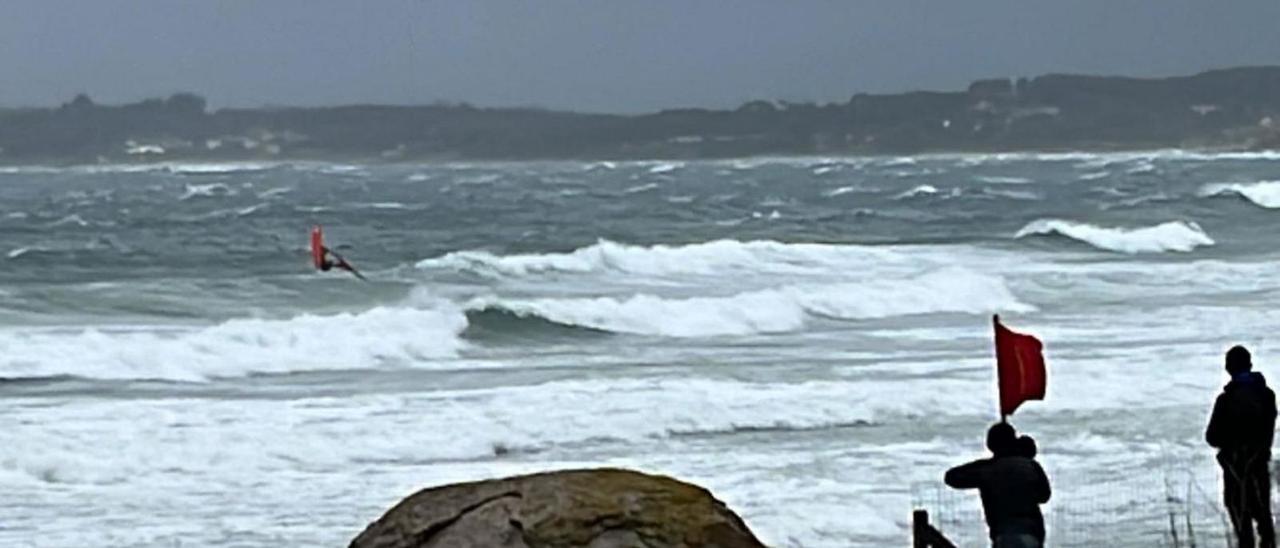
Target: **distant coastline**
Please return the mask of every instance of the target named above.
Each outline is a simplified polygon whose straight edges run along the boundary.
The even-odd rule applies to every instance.
[[[304,161],[370,162],[569,159],[600,160],[725,158],[746,156],[1095,151],[1170,149],[1249,151],[1280,149],[1280,65],[1216,70],[1190,76],[1154,79],[1051,74],[1034,78],[980,80],[961,91],[855,95],[845,103],[819,104],[752,101],[732,110],[678,109],[642,115],[586,114],[525,108],[479,108],[464,104],[413,106],[360,105],[306,108],[281,107],[209,110],[204,98],[187,92],[125,105],[100,105],[84,94],[56,108],[0,108],[0,165],[58,165],[114,163]]]

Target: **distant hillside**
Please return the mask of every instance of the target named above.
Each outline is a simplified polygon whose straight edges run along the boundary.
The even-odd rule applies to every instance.
[[[1280,67],[1251,67],[1211,71],[1187,77],[1148,79],[1051,74],[1031,79],[975,81],[966,91],[855,95],[847,103],[822,105],[753,101],[733,110],[681,109],[634,116],[571,113],[532,109],[478,108],[467,105],[395,106],[361,105],[319,108],[208,109],[204,98],[187,93],[118,106],[99,105],[83,94],[57,108],[0,109],[0,163],[70,163],[182,160],[216,161],[256,159],[382,161],[447,159],[690,158],[785,154],[913,153],[934,151],[1099,150],[1171,147],[1248,149],[1280,148]]]

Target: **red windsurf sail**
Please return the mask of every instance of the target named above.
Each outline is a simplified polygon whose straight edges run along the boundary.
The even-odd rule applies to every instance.
[[[313,266],[318,270],[322,267],[324,260],[324,252],[323,235],[321,226],[317,225],[312,228],[310,236],[310,245],[313,262]]]

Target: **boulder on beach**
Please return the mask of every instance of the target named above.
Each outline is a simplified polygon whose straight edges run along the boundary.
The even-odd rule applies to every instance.
[[[428,488],[415,493],[396,505],[352,541],[351,548],[669,548],[686,547],[729,548],[760,548],[764,547],[740,518],[704,489],[672,478],[619,469],[588,469],[560,471]]]

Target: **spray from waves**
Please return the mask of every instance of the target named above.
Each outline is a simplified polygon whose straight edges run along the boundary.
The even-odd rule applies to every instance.
[[[1197,223],[1185,221],[1173,221],[1153,226],[1134,229],[1100,227],[1088,224],[1054,219],[1041,219],[1028,224],[1016,234],[1015,238],[1058,235],[1085,243],[1098,249],[1128,254],[1174,252],[1189,252],[1201,246],[1211,246],[1216,244]]]
[[[520,317],[609,332],[671,337],[737,336],[800,330],[811,318],[858,320],[936,313],[1029,312],[1035,308],[1017,300],[1000,277],[957,267],[949,267],[914,277],[873,279],[858,283],[793,285],[720,297],[665,298],[642,294],[623,299],[611,297],[581,298],[507,299],[492,297],[474,299],[465,308],[475,311],[501,311]]]
[[[216,378],[327,369],[356,369],[395,365],[414,366],[427,361],[454,358],[464,344],[460,335],[468,324],[462,311],[445,303],[428,309],[379,307],[363,312],[325,316],[303,315],[283,320],[237,319],[209,327],[160,330],[136,328],[114,330],[100,329],[49,329],[0,332],[0,378],[36,378],[75,377],[97,379],[142,379],[196,382]]]
[[[1237,195],[1243,197],[1258,206],[1269,209],[1275,209],[1280,208],[1280,181],[1260,181],[1252,183],[1221,183],[1206,185],[1200,191],[1199,196],[1204,197],[1210,197],[1226,195]]]
[[[416,266],[421,269],[458,271],[493,277],[520,276],[554,273],[586,273],[617,272],[655,276],[689,274],[712,274],[736,272],[801,273],[828,271],[834,268],[854,269],[912,262],[912,258],[902,253],[882,247],[807,243],[785,243],[767,240],[751,241],[722,240],[678,246],[661,245],[649,246],[636,246],[601,240],[595,244],[566,253],[537,254],[500,256],[484,251],[460,251],[421,261]]]

